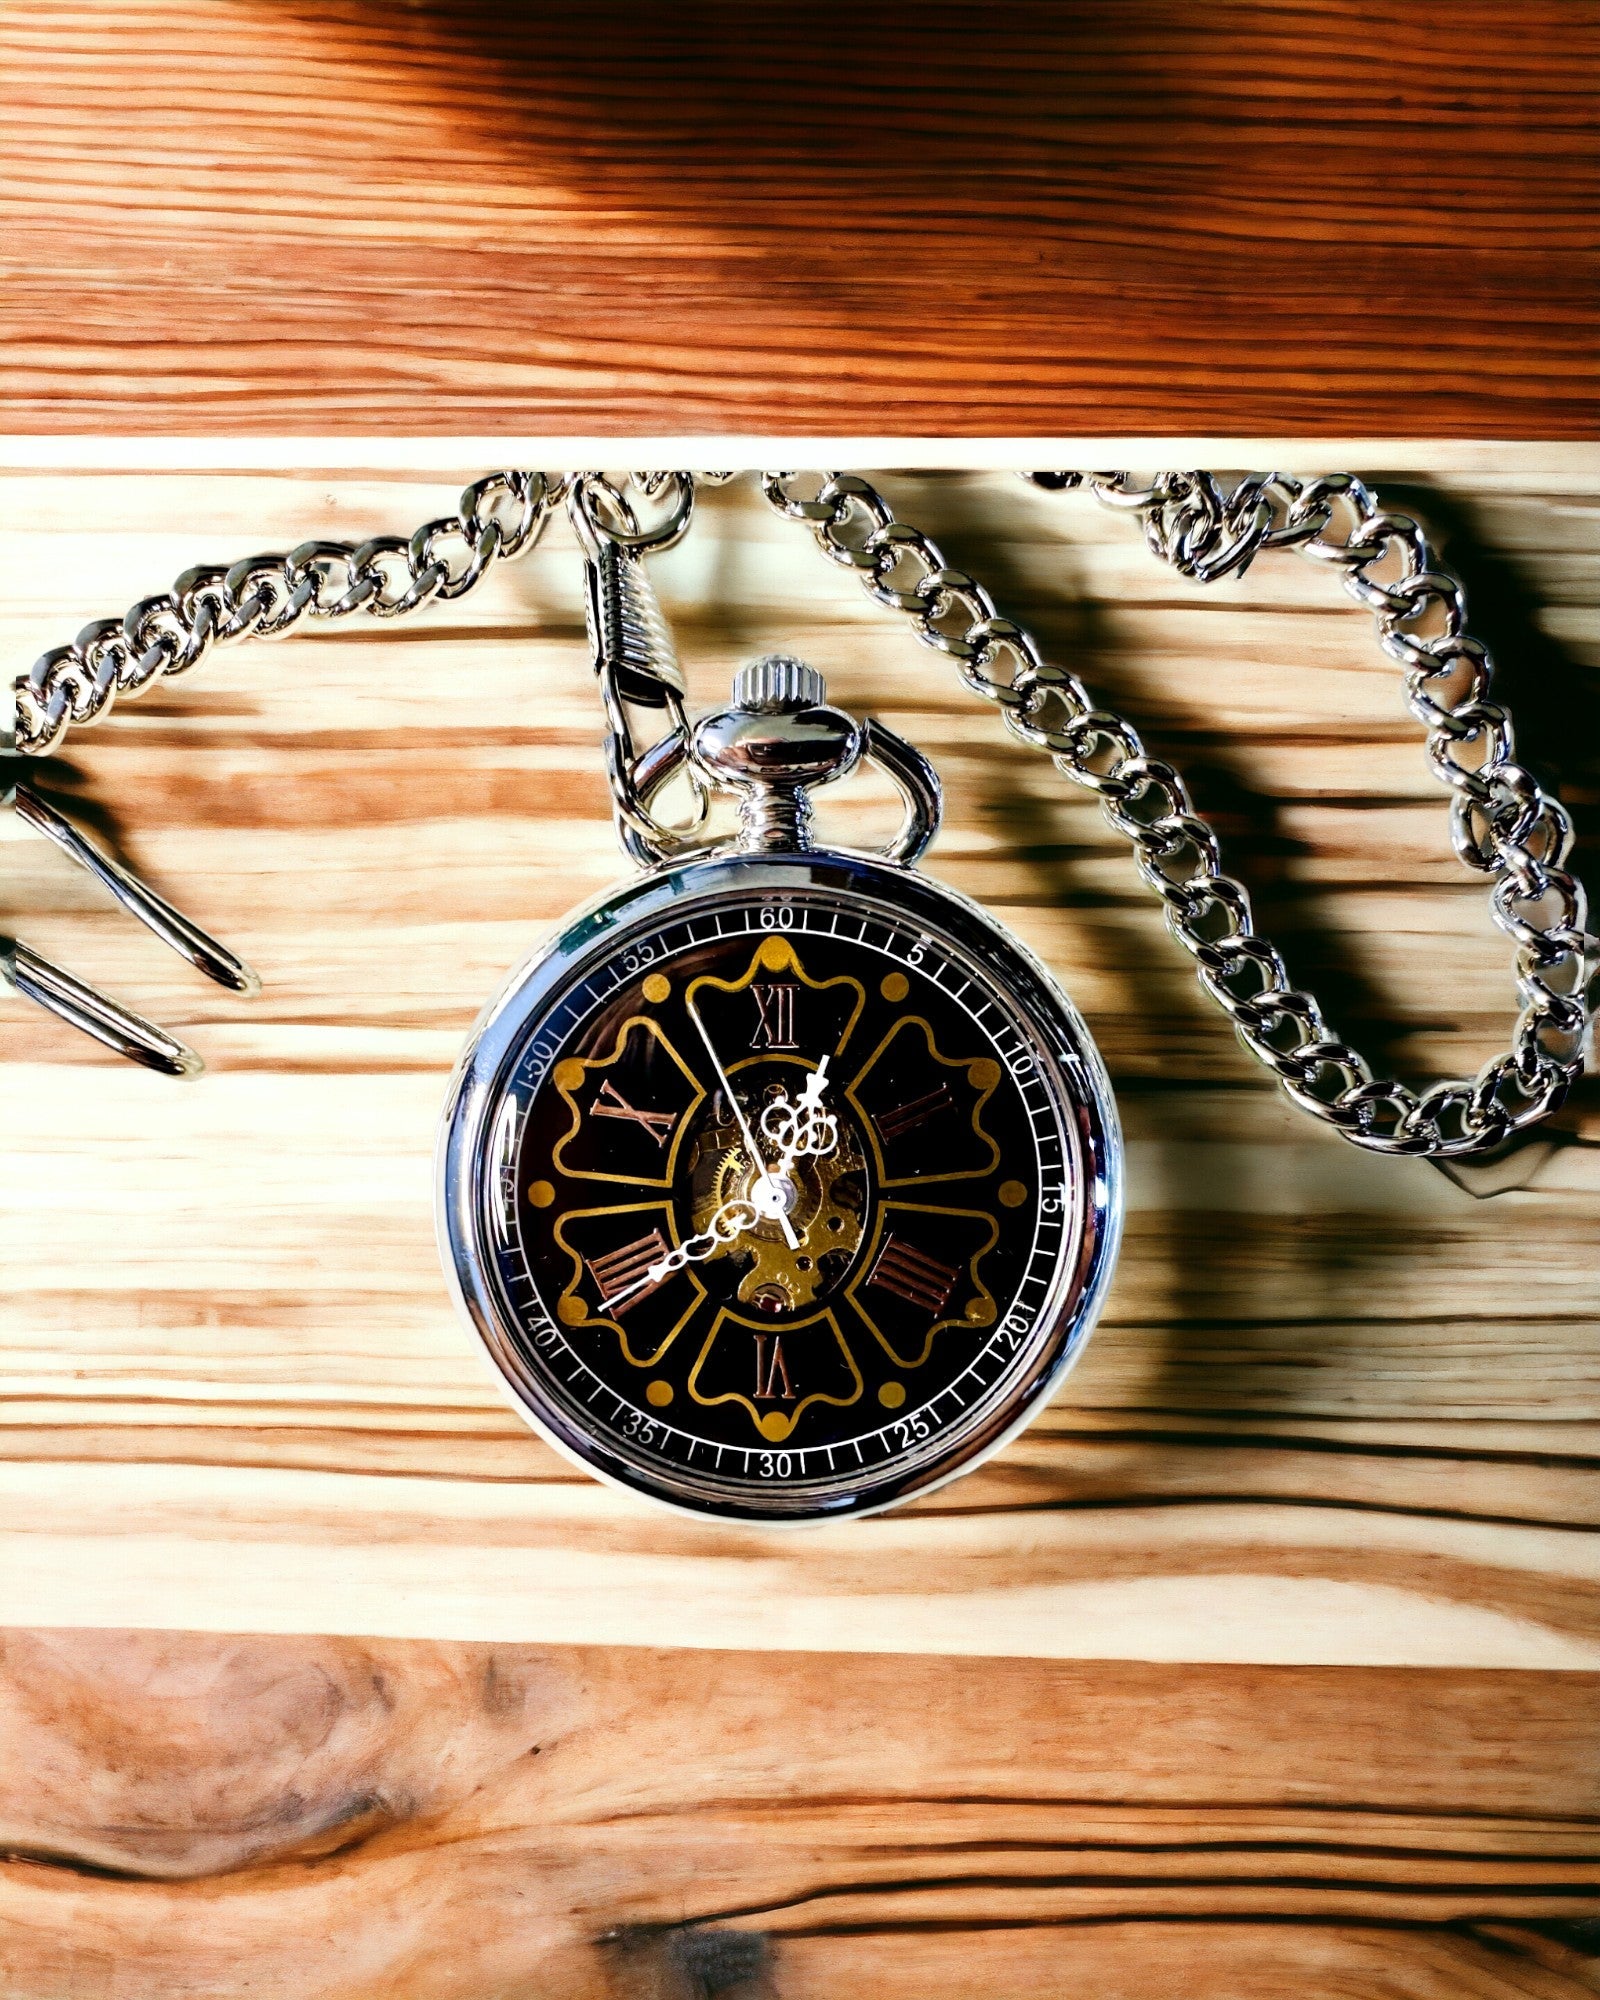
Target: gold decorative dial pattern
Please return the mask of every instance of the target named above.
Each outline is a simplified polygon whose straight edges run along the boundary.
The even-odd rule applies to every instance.
[[[503,1182],[503,1286],[532,1358],[566,1399],[630,1450],[733,1478],[814,1481],[920,1449],[992,1402],[1071,1252],[1072,1156],[1055,1100],[1004,991],[910,925],[844,916],[824,900],[754,901],[636,939],[539,1028],[514,1077],[517,1111]]]

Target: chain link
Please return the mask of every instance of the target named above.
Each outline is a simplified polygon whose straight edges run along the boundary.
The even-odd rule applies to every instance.
[[[1222,871],[1219,845],[1173,766],[1150,756],[1129,721],[1097,705],[1075,675],[1044,660],[1031,636],[860,475],[761,474],[764,496],[783,517],[806,524],[829,559],[857,574],[870,597],[908,617],[919,640],[950,658],[967,686],[999,708],[1010,731],[1099,798],[1107,821],[1132,844],[1140,874],[1164,904],[1169,928],[1194,958],[1200,981],[1293,1100],[1367,1150],[1447,1158],[1487,1152],[1557,1107],[1582,1071],[1596,952],[1582,886],[1566,866],[1574,834],[1568,814],[1516,760],[1511,717],[1488,696],[1493,663],[1467,631],[1464,587],[1436,559],[1418,522],[1385,509],[1355,476],[1250,475],[1229,490],[1209,472],[1030,474],[1041,488],[1087,490],[1104,506],[1136,516],[1154,555],[1201,584],[1243,573],[1263,550],[1291,547],[1340,571],[1345,590],[1374,614],[1381,648],[1404,669],[1407,704],[1426,730],[1429,767],[1451,793],[1451,844],[1466,867],[1493,878],[1491,916],[1513,942],[1521,1010],[1512,1045],[1471,1079],[1444,1081],[1419,1094],[1398,1081],[1376,1079],[1361,1054],[1333,1035],[1314,996],[1292,986],[1279,950],[1255,930],[1248,890]],[[306,542],[291,552],[187,570],[172,587],[44,655],[14,683],[16,749],[31,756],[57,749],[70,727],[100,721],[117,700],[198,666],[215,647],[357,614],[389,619],[467,594],[494,564],[526,553],[572,487],[572,478],[515,470],[492,473],[464,490],[458,514],[421,525],[412,536]],[[693,492],[686,475],[637,475],[640,490],[654,497],[676,480],[685,523]],[[608,538],[628,542],[632,520],[619,515]]]
[[[1014,736],[1049,755],[1060,773],[1098,795],[1107,821],[1132,844],[1140,874],[1164,903],[1168,927],[1194,958],[1200,982],[1294,1101],[1359,1146],[1379,1153],[1447,1158],[1486,1153],[1557,1107],[1582,1071],[1595,955],[1582,886],[1566,866],[1574,832],[1567,812],[1516,759],[1510,715],[1488,698],[1491,658],[1467,633],[1464,587],[1438,563],[1418,522],[1383,508],[1361,480],[1346,474],[1303,480],[1275,472],[1246,477],[1229,491],[1209,472],[1165,472],[1147,479],[1110,472],[1030,474],[1049,490],[1086,489],[1104,506],[1136,516],[1154,555],[1201,584],[1244,572],[1261,551],[1289,547],[1340,571],[1346,592],[1374,613],[1381,648],[1404,669],[1407,704],[1426,730],[1429,767],[1451,793],[1451,842],[1465,866],[1492,877],[1491,916],[1514,943],[1520,1010],[1512,1046],[1467,1080],[1445,1080],[1418,1094],[1400,1081],[1377,1079],[1360,1053],[1333,1034],[1314,995],[1293,986],[1278,948],[1255,930],[1248,890],[1222,870],[1217,835],[1196,813],[1178,770],[1148,754],[1132,724],[1096,703],[1076,676],[1043,660],[1034,641],[971,575],[947,563],[931,537],[897,518],[884,495],[860,475],[763,474],[763,494],[780,515],[808,526],[827,558],[857,574],[870,597],[908,616],[919,640],[950,658],[967,686],[998,707]]]
[[[513,559],[533,548],[568,482],[537,471],[507,470],[490,474],[464,489],[457,514],[425,523],[409,537],[377,536],[358,544],[324,540],[305,542],[286,555],[271,554],[185,571],[169,592],[141,600],[123,618],[95,621],[81,630],[73,644],[48,651],[13,682],[16,749],[37,756],[58,748],[70,727],[103,720],[119,697],[135,698],[159,680],[191,672],[216,648],[250,638],[279,639],[308,620],[326,623],[360,614],[383,619],[403,617],[434,601],[451,601],[470,592],[496,563]]]

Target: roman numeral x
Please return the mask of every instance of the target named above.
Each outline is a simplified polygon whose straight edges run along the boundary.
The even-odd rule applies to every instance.
[[[665,1144],[677,1120],[676,1113],[634,1108],[608,1079],[603,1085],[590,1106],[591,1115],[634,1122],[650,1133],[659,1146]]]

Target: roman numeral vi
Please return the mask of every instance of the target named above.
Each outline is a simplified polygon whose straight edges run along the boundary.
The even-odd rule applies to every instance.
[[[755,1334],[754,1338],[756,1353],[756,1377],[755,1400],[794,1400],[795,1392],[787,1368],[780,1335]]]

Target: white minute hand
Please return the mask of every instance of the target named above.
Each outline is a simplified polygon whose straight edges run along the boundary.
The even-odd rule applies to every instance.
[[[685,1008],[696,1026],[733,1113],[758,1175],[757,1188],[776,1188],[776,1184],[706,1028],[698,1012],[691,1004]],[[800,1242],[783,1207],[775,1202],[758,1204],[761,1214],[772,1213],[779,1223],[789,1248],[798,1250]]]

